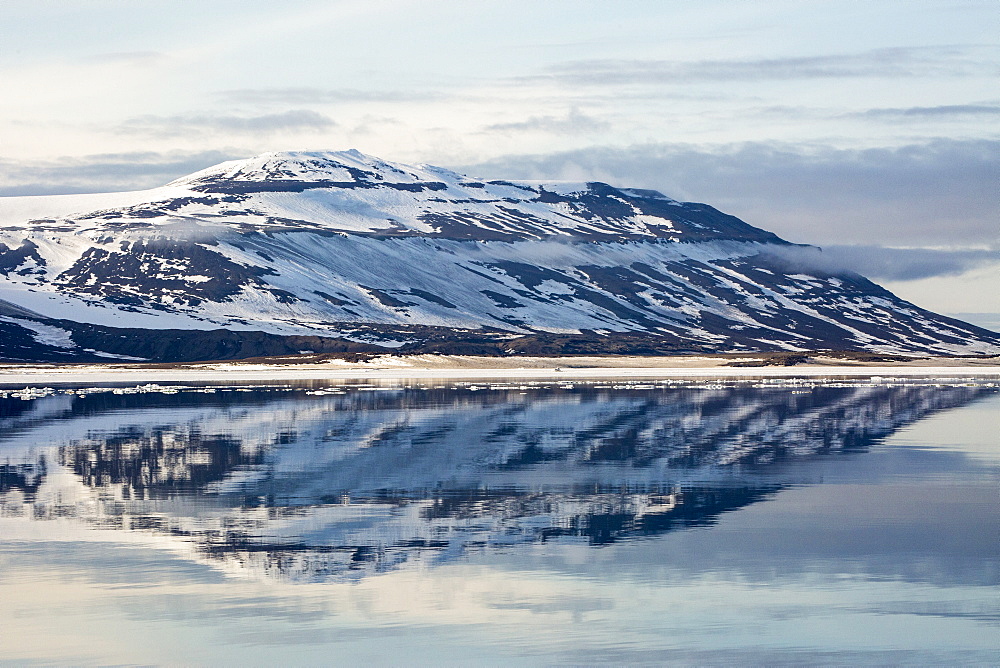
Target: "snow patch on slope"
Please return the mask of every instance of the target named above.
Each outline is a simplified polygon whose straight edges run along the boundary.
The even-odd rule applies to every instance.
[[[0,322],[8,322],[19,326],[32,332],[33,337],[37,343],[64,349],[70,349],[79,347],[71,340],[71,333],[67,330],[43,324],[29,320],[3,316],[0,316]]]

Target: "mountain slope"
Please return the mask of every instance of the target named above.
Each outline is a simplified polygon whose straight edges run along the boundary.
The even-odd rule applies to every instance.
[[[654,191],[617,188],[604,184],[483,181],[431,166],[411,167],[349,151],[337,153],[276,153],[218,165],[150,191],[101,195],[0,198],[0,301],[0,356],[9,359],[88,359],[116,355],[161,360],[225,358],[299,351],[428,350],[479,352],[678,352],[756,350],[853,349],[886,352],[978,353],[1000,351],[1000,335],[919,309],[858,275],[805,271],[782,260],[788,242],[705,205],[678,202]]]

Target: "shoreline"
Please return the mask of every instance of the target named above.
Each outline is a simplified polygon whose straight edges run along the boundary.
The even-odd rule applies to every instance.
[[[160,382],[204,382],[208,383],[251,382],[406,380],[547,380],[707,378],[730,379],[753,378],[828,378],[877,376],[900,377],[937,377],[996,376],[1000,381],[1000,359],[937,358],[899,362],[860,362],[846,363],[842,360],[824,359],[788,366],[762,365],[728,366],[734,360],[705,357],[635,357],[493,358],[423,355],[419,356],[379,358],[364,362],[327,361],[319,363],[259,363],[223,362],[149,366],[113,364],[99,365],[0,365],[0,387],[6,386]]]

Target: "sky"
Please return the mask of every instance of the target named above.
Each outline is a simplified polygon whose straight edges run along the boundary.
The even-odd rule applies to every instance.
[[[352,0],[348,1],[4,0],[0,14],[0,196],[129,190],[153,187],[212,164],[268,151],[357,149],[393,161],[441,165],[488,178],[599,180],[620,186],[655,188],[676,199],[705,202],[796,243],[820,245],[828,261],[864,274],[918,305],[1000,330],[1000,4],[996,0],[908,1],[585,1]]]

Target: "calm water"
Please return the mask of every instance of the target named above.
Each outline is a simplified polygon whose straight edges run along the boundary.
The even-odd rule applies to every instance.
[[[687,382],[408,386],[331,386],[143,388],[0,392],[0,662],[74,664],[606,664],[1000,664],[1000,393],[993,379],[876,381],[831,384]]]

